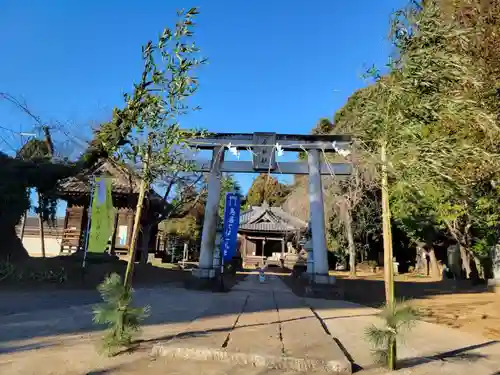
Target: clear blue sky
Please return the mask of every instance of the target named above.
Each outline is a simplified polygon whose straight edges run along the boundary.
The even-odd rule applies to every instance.
[[[185,126],[199,126],[215,132],[242,132],[269,131],[289,133],[308,133],[320,117],[331,117],[354,91],[364,85],[360,76],[370,65],[384,66],[390,51],[387,38],[390,12],[406,4],[407,0],[353,1],[329,0],[306,1],[298,0],[249,1],[211,0],[186,1],[144,0],[69,1],[65,0],[0,0],[0,91],[24,97],[31,109],[45,121],[68,123],[84,138],[88,138],[89,124],[109,119],[113,107],[123,105],[122,93],[131,90],[132,83],[138,81],[141,71],[141,45],[157,36],[164,27],[172,25],[178,8],[200,6],[195,40],[211,63],[199,72],[201,86],[195,100],[203,109],[184,123]],[[0,102],[0,125],[16,131],[32,129],[32,121],[5,102]],[[18,137],[1,129],[0,150],[9,150],[4,141],[15,146]],[[254,175],[238,177],[244,190],[248,189]]]

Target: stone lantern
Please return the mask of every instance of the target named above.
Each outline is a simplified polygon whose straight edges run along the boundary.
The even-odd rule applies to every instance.
[[[500,292],[500,244],[496,244],[498,245],[492,247],[491,249],[492,263],[492,268],[493,278],[488,280],[488,285],[498,292]]]
[[[313,246],[312,237],[305,242],[305,243],[303,247],[307,252],[307,271],[308,276],[312,276],[314,273],[314,261],[313,250]]]
[[[215,245],[213,253],[213,267],[214,273],[216,273],[220,272],[221,262],[221,257],[222,253],[221,249],[222,241],[222,234],[223,228],[220,226],[218,226],[216,232],[215,241]]]
[[[311,221],[309,221],[308,227],[304,237],[306,241],[303,247],[307,252],[307,269],[306,273],[312,283],[317,284],[336,284],[336,278],[327,274],[321,275],[316,274],[316,266],[314,257],[313,244],[314,240],[312,234],[311,225]]]
[[[308,251],[307,252],[307,272],[306,270],[307,276],[311,278],[314,274],[314,263],[313,246],[313,242],[311,228],[311,223],[309,220],[308,224],[307,229],[304,235],[304,238],[306,241],[303,246],[304,250]]]

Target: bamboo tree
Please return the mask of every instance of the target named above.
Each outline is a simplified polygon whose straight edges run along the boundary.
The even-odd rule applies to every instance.
[[[124,280],[124,285],[126,288],[130,288],[132,283],[132,279],[136,255],[137,243],[139,233],[141,225],[141,220],[146,192],[149,188],[150,180],[149,182],[150,167],[150,163],[152,148],[152,133],[148,137],[148,142],[142,176],[140,184],[137,204],[133,227],[131,242],[130,241],[129,257]]]
[[[381,179],[382,209],[383,231],[384,253],[384,268],[385,278],[386,300],[386,304],[391,307],[394,303],[394,280],[393,257],[392,235],[391,226],[391,218],[389,202],[388,179],[387,165],[386,146],[384,142],[381,146]]]
[[[139,330],[139,323],[145,313],[146,309],[135,309],[131,307],[134,264],[137,250],[137,242],[140,230],[145,201],[149,194],[151,185],[169,175],[175,175],[180,171],[189,171],[190,163],[183,158],[186,138],[191,137],[194,131],[180,129],[179,117],[196,108],[192,108],[185,102],[198,89],[198,81],[192,72],[206,61],[198,58],[199,50],[190,39],[193,35],[194,17],[199,13],[195,7],[186,11],[177,12],[180,19],[173,30],[166,28],[160,36],[158,43],[148,42],[143,48],[144,70],[139,84],[135,85],[133,94],[125,96],[126,107],[121,110],[115,110],[114,119],[99,131],[98,140],[105,149],[107,154],[130,168],[138,169],[137,175],[140,179],[137,204],[127,267],[123,283],[118,275],[112,275],[105,280],[99,288],[104,303],[96,307],[94,314],[95,321],[100,324],[105,323],[110,327],[103,343],[110,349],[132,345],[132,332]],[[166,66],[159,67],[160,62]]]
[[[384,141],[381,146],[381,179],[382,209],[383,231],[384,253],[384,264],[386,299],[386,305],[389,310],[394,310],[395,299],[394,290],[394,279],[393,256],[392,231],[391,224],[391,218],[389,202],[388,179],[387,167],[386,146]],[[388,338],[387,363],[389,370],[396,370],[397,352],[397,348],[396,337],[395,335]]]

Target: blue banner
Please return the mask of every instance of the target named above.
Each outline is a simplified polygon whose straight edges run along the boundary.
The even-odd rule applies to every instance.
[[[236,252],[237,241],[237,237],[240,215],[240,198],[238,194],[234,193],[227,193],[225,202],[224,219],[222,242],[222,252],[224,261],[231,261]]]

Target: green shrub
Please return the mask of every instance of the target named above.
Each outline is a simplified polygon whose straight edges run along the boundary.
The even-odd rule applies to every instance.
[[[134,335],[139,332],[141,321],[149,315],[149,307],[138,308],[131,306],[133,290],[124,286],[121,278],[118,274],[113,273],[104,280],[97,288],[104,302],[94,307],[94,314],[93,321],[97,324],[107,325],[108,327],[102,341],[102,351],[110,355],[115,355],[123,348],[127,349],[132,346]]]
[[[1,261],[0,264],[0,281],[5,280],[3,279],[8,279],[14,276],[16,272],[16,268],[15,268],[14,264],[7,260],[5,261]]]
[[[68,276],[64,267],[59,268],[59,267],[42,270],[32,269],[28,266],[24,268],[9,261],[10,260],[0,261],[0,281],[7,280],[11,280],[20,282],[23,281],[28,280],[44,282],[49,282],[63,284],[68,280]]]

